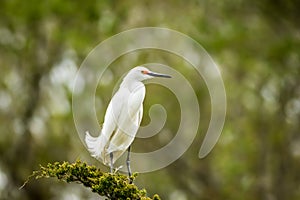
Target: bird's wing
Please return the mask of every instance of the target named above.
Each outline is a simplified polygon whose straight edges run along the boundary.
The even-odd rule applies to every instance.
[[[143,110],[143,102],[145,95],[145,87],[141,87],[133,92],[128,96],[127,103],[123,105],[120,116],[118,120],[118,124],[114,134],[111,139],[107,150],[106,159],[109,159],[109,152],[114,152],[114,161],[120,157],[126,149],[130,146],[134,139],[140,124],[142,116]]]
[[[143,115],[143,105],[142,103],[139,109],[138,118],[138,126],[140,126]]]
[[[88,149],[93,157],[94,157],[100,160],[105,164],[108,162],[105,158],[106,151],[105,150],[108,146],[109,145],[109,141],[113,135],[113,134],[116,129],[117,125],[123,105],[123,101],[122,101],[126,96],[126,92],[121,92],[123,91],[118,90],[113,97],[110,102],[106,111],[103,124],[102,129],[98,137],[92,137],[87,131],[85,139]]]

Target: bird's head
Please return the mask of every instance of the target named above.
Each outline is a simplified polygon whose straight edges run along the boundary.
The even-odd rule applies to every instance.
[[[171,76],[170,75],[162,74],[150,71],[150,70],[145,67],[141,66],[139,66],[130,70],[126,77],[127,78],[132,79],[138,81],[142,81],[156,77],[171,78]]]

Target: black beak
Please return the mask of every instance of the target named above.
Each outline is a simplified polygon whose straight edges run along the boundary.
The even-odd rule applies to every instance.
[[[152,72],[149,72],[146,74],[154,77],[158,77],[169,78],[173,78],[169,75],[156,73]]]

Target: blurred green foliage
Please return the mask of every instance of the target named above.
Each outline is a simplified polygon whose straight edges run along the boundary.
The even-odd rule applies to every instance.
[[[92,159],[80,141],[74,126],[71,107],[72,81],[78,68],[85,57],[98,43],[119,32],[138,27],[155,26],[171,28],[191,36],[205,48],[219,65],[225,84],[228,103],[226,123],[221,137],[212,153],[201,161],[197,156],[204,134],[208,127],[210,115],[210,100],[205,84],[188,65],[179,59],[154,50],[142,53],[125,55],[115,62],[106,74],[109,79],[97,88],[97,98],[95,103],[100,124],[116,82],[130,68],[129,64],[139,64],[149,62],[161,62],[169,63],[186,76],[197,93],[201,110],[201,119],[199,132],[193,144],[183,156],[171,165],[158,171],[140,175],[137,184],[148,189],[149,194],[158,193],[162,199],[279,199],[300,199],[300,193],[300,55],[300,37],[299,14],[300,2],[296,0],[260,0],[248,1],[244,0],[172,1],[103,1],[89,0],[82,2],[52,0],[46,1],[1,0],[0,5],[0,181],[0,199],[89,199],[98,198],[89,191],[79,188],[75,185],[56,184],[46,181],[34,182],[22,190],[18,190],[29,174],[41,164],[57,161],[73,161],[80,157],[105,169],[100,163]],[[144,151],[162,146],[168,142],[174,135],[178,126],[178,102],[169,100],[165,110],[170,113],[165,128],[168,134],[153,137],[144,142],[139,139],[133,144],[133,149]],[[162,88],[150,85],[146,87],[149,93],[158,95],[146,96],[143,125],[150,121],[147,112],[152,103],[165,102],[172,94],[161,92]]]

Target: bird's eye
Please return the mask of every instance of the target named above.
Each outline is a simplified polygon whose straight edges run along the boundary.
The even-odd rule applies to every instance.
[[[149,72],[145,70],[142,70],[141,73],[143,74],[147,74]]]

